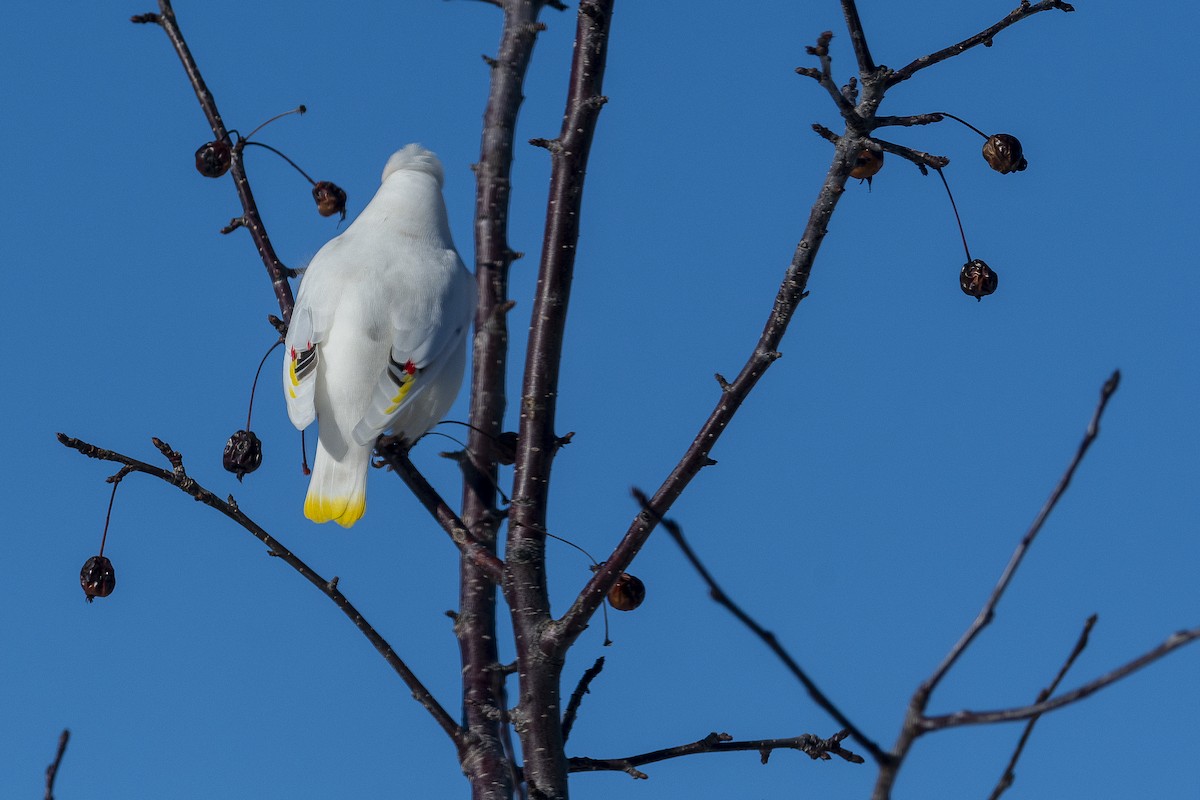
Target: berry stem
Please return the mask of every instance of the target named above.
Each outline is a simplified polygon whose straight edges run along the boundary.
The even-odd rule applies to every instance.
[[[102,535],[102,541],[100,546],[98,555],[103,556],[105,544],[111,516],[112,509],[115,501],[115,496],[117,488],[120,482],[119,480],[114,480],[112,492],[110,496],[110,500],[106,514],[105,524]]]
[[[283,343],[282,337],[280,340],[276,341],[263,357],[259,364],[253,381],[248,411],[246,428],[247,432],[251,430],[251,418],[255,393],[258,380],[265,362],[270,355],[279,345]]]
[[[941,168],[935,168],[945,187],[949,197],[960,234],[966,255],[967,263],[972,260],[959,213],[947,180]]]
[[[270,118],[251,131],[251,133],[244,137],[245,140],[249,140],[254,134],[274,121],[286,116],[293,114],[303,115],[307,110],[303,104],[296,108],[276,115]]]
[[[282,158],[295,169],[312,185],[316,186],[316,181],[309,176],[308,174],[286,155],[277,149],[267,144],[255,141],[243,140],[242,145],[252,145],[265,148]]]
[[[990,138],[989,135],[967,122],[961,118],[946,112],[935,112],[941,115],[952,119],[959,122],[972,130],[982,136],[985,140]]]

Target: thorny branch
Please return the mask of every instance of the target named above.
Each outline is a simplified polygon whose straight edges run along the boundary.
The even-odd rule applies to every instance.
[[[354,624],[393,669],[412,692],[414,698],[430,713],[434,720],[459,748],[463,745],[463,733],[455,722],[388,643],[365,619],[338,588],[338,579],[326,580],[240,510],[232,496],[224,501],[186,474],[181,455],[156,437],[152,440],[158,450],[171,464],[172,470],[163,469],[114,451],[101,448],[76,438],[60,433],[56,435],[61,444],[89,457],[125,465],[128,469],[158,478],[176,487],[196,500],[221,512],[267,546],[269,555],[278,558],[290,566],[330,599]]]
[[[243,216],[230,227],[247,227],[267,270],[284,322],[289,322],[294,304],[294,296],[288,280],[288,270],[279,259],[268,236],[260,215],[245,172],[241,147],[233,147],[230,171],[243,209]],[[157,24],[165,31],[181,62],[214,135],[215,141],[230,142],[230,135],[224,124],[215,102],[187,45],[176,19],[170,0],[158,0],[159,12],[136,15],[130,19],[136,24]]]
[[[692,743],[621,758],[603,759],[576,757],[569,759],[570,772],[603,771],[622,771],[637,779],[648,779],[648,775],[635,768],[643,765],[685,756],[707,753],[759,751],[762,764],[766,764],[771,753],[780,749],[791,749],[806,753],[814,760],[829,760],[835,755],[851,763],[863,763],[862,757],[840,746],[848,733],[843,731],[825,740],[807,733],[793,738],[736,741],[727,733],[711,733],[704,738]]]

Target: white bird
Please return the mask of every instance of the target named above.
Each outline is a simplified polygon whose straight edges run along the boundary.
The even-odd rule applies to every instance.
[[[475,304],[475,283],[453,245],[442,194],[443,168],[433,152],[411,143],[391,156],[383,171],[380,189],[354,222],[315,255],[304,274],[285,340],[284,387],[289,418],[299,430],[318,420],[318,446],[304,509],[306,517],[318,523],[334,520],[344,527],[351,527],[364,513],[366,476],[375,439],[387,431],[413,443],[449,411],[460,387],[465,365],[465,340]]]

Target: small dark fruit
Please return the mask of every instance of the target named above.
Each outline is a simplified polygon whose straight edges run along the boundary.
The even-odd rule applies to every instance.
[[[115,573],[110,560],[106,556],[98,555],[90,558],[86,561],[81,571],[80,580],[87,602],[92,602],[95,597],[106,597],[111,594],[115,587]]]
[[[983,156],[991,168],[1003,174],[1022,171],[1029,165],[1024,157],[1021,142],[1014,136],[1002,133],[990,136],[985,143],[982,150]]]
[[[609,603],[615,610],[628,611],[636,609],[645,599],[646,591],[644,583],[636,577],[628,573],[622,573],[616,582],[609,591],[607,597]]]
[[[240,483],[245,475],[258,469],[262,462],[262,446],[260,440],[251,430],[239,430],[229,438],[224,449],[223,460],[223,465],[226,470],[235,474]]]
[[[975,298],[979,301],[984,296],[992,294],[998,286],[998,275],[985,262],[979,259],[974,259],[964,265],[960,274],[960,285],[964,293]]]

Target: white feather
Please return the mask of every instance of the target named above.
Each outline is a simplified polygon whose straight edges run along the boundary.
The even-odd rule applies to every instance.
[[[320,436],[305,508],[306,516],[318,522],[333,520],[349,528],[365,510],[365,479],[374,442],[380,433],[391,432],[413,442],[445,415],[460,389],[465,362],[465,340],[475,303],[475,282],[453,247],[442,192],[443,170],[434,153],[412,143],[391,156],[384,170],[379,191],[350,227],[316,253],[303,276],[286,340],[284,385],[289,417],[300,430],[316,419]]]

